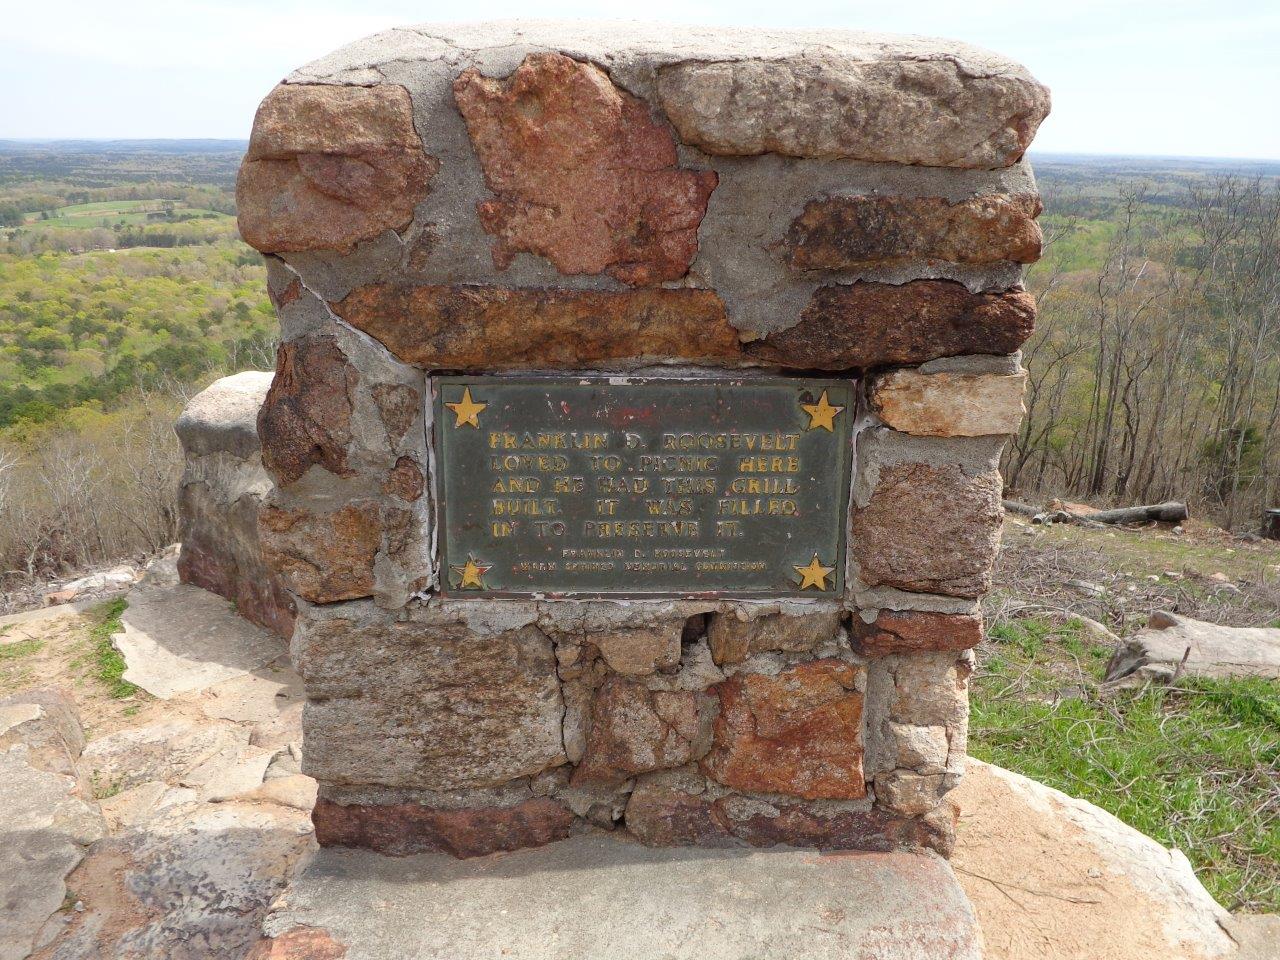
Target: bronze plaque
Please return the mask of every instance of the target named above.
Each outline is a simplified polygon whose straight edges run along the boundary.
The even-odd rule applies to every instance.
[[[443,592],[451,596],[834,597],[842,594],[854,396],[852,381],[802,378],[510,377],[437,377],[432,380],[439,502]]]

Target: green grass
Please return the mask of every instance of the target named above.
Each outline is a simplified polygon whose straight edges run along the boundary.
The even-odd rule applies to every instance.
[[[0,662],[17,660],[38,653],[45,645],[45,641],[38,639],[31,639],[0,646]]]
[[[111,697],[115,699],[126,699],[135,695],[139,688],[123,679],[126,663],[124,658],[111,642],[112,635],[123,631],[121,616],[128,603],[121,597],[93,608],[90,615],[96,622],[90,631],[91,651],[95,675],[106,686]]]
[[[1214,680],[1184,678],[1175,688],[1155,687],[1103,692],[1098,685],[1111,650],[1088,644],[1070,621],[1061,627],[1033,617],[993,626],[972,691],[971,752],[981,759],[1004,766],[1100,806],[1142,832],[1186,853],[1209,892],[1231,910],[1280,911],[1280,684],[1260,679]]]

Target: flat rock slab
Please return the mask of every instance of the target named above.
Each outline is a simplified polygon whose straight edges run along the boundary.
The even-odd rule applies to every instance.
[[[1223,626],[1170,613],[1160,612],[1152,615],[1147,628],[1140,631],[1118,648],[1107,667],[1106,680],[1116,680],[1133,677],[1164,682],[1170,680],[1182,665],[1183,674],[1212,677],[1255,676],[1280,679],[1280,628],[1239,628]]]
[[[1235,945],[1223,928],[1232,918],[1200,884],[1184,854],[1165,847],[1097,807],[1014,773],[970,758],[962,784],[951,795],[962,809],[952,865],[972,902],[985,936],[987,960],[1145,960],[1156,957],[1189,960],[1235,957]]]
[[[0,701],[0,960],[22,960],[46,939],[42,932],[49,917],[62,906],[67,890],[65,878],[80,863],[88,847],[104,835],[106,826],[98,809],[87,796],[87,787],[78,777],[77,762],[83,742],[78,716],[69,698],[55,691],[31,691]]]
[[[217,595],[187,584],[153,584],[136,587],[128,596],[128,607],[122,616],[123,633],[114,635],[113,642],[127,661],[124,679],[137,685],[159,699],[168,699],[263,669],[286,653],[284,641],[238,616],[232,604]]]
[[[776,960],[839,958],[869,960],[980,960],[981,939],[972,909],[949,866],[939,858],[909,854],[829,854],[789,849],[733,850],[651,849],[604,835],[589,834],[537,849],[460,861],[439,854],[393,859],[362,851],[323,849],[299,880],[292,885],[265,926],[277,947],[259,946],[262,956],[293,956],[285,946],[294,938],[323,939],[330,950],[346,947],[345,960],[467,960],[502,956],[506,960],[613,960],[630,957],[640,960]]]

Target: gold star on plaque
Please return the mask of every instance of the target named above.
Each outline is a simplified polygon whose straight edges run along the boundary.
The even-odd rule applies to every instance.
[[[810,422],[806,429],[811,430],[821,428],[834,433],[833,422],[835,417],[844,410],[844,406],[834,406],[829,403],[827,391],[824,389],[817,404],[807,403],[800,404],[801,408],[810,416]]]
[[[480,564],[473,557],[469,556],[465,564],[460,566],[455,565],[451,566],[453,573],[460,578],[459,588],[464,589],[471,588],[484,589],[483,576],[491,569],[491,565]]]
[[[816,553],[807,566],[793,565],[795,570],[800,574],[802,581],[798,589],[802,590],[811,587],[821,590],[827,590],[826,579],[835,569],[822,566]]]
[[[466,387],[461,400],[456,402],[446,402],[445,406],[455,412],[456,416],[455,428],[468,425],[478,429],[478,414],[486,408],[487,404],[474,401],[470,393],[469,387]]]

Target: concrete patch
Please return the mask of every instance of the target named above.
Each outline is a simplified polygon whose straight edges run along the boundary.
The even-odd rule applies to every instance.
[[[460,862],[439,854],[393,859],[358,851],[322,850],[267,922],[268,936],[280,936],[300,926],[322,929],[347,948],[346,960],[401,960],[406,957],[463,960],[501,956],[507,960],[617,960],[622,957],[715,960],[816,960],[859,957],[868,960],[979,960],[982,942],[970,907],[947,863],[931,856],[908,854],[826,854],[779,848],[768,851],[649,849],[607,835],[588,835],[536,849]]]

